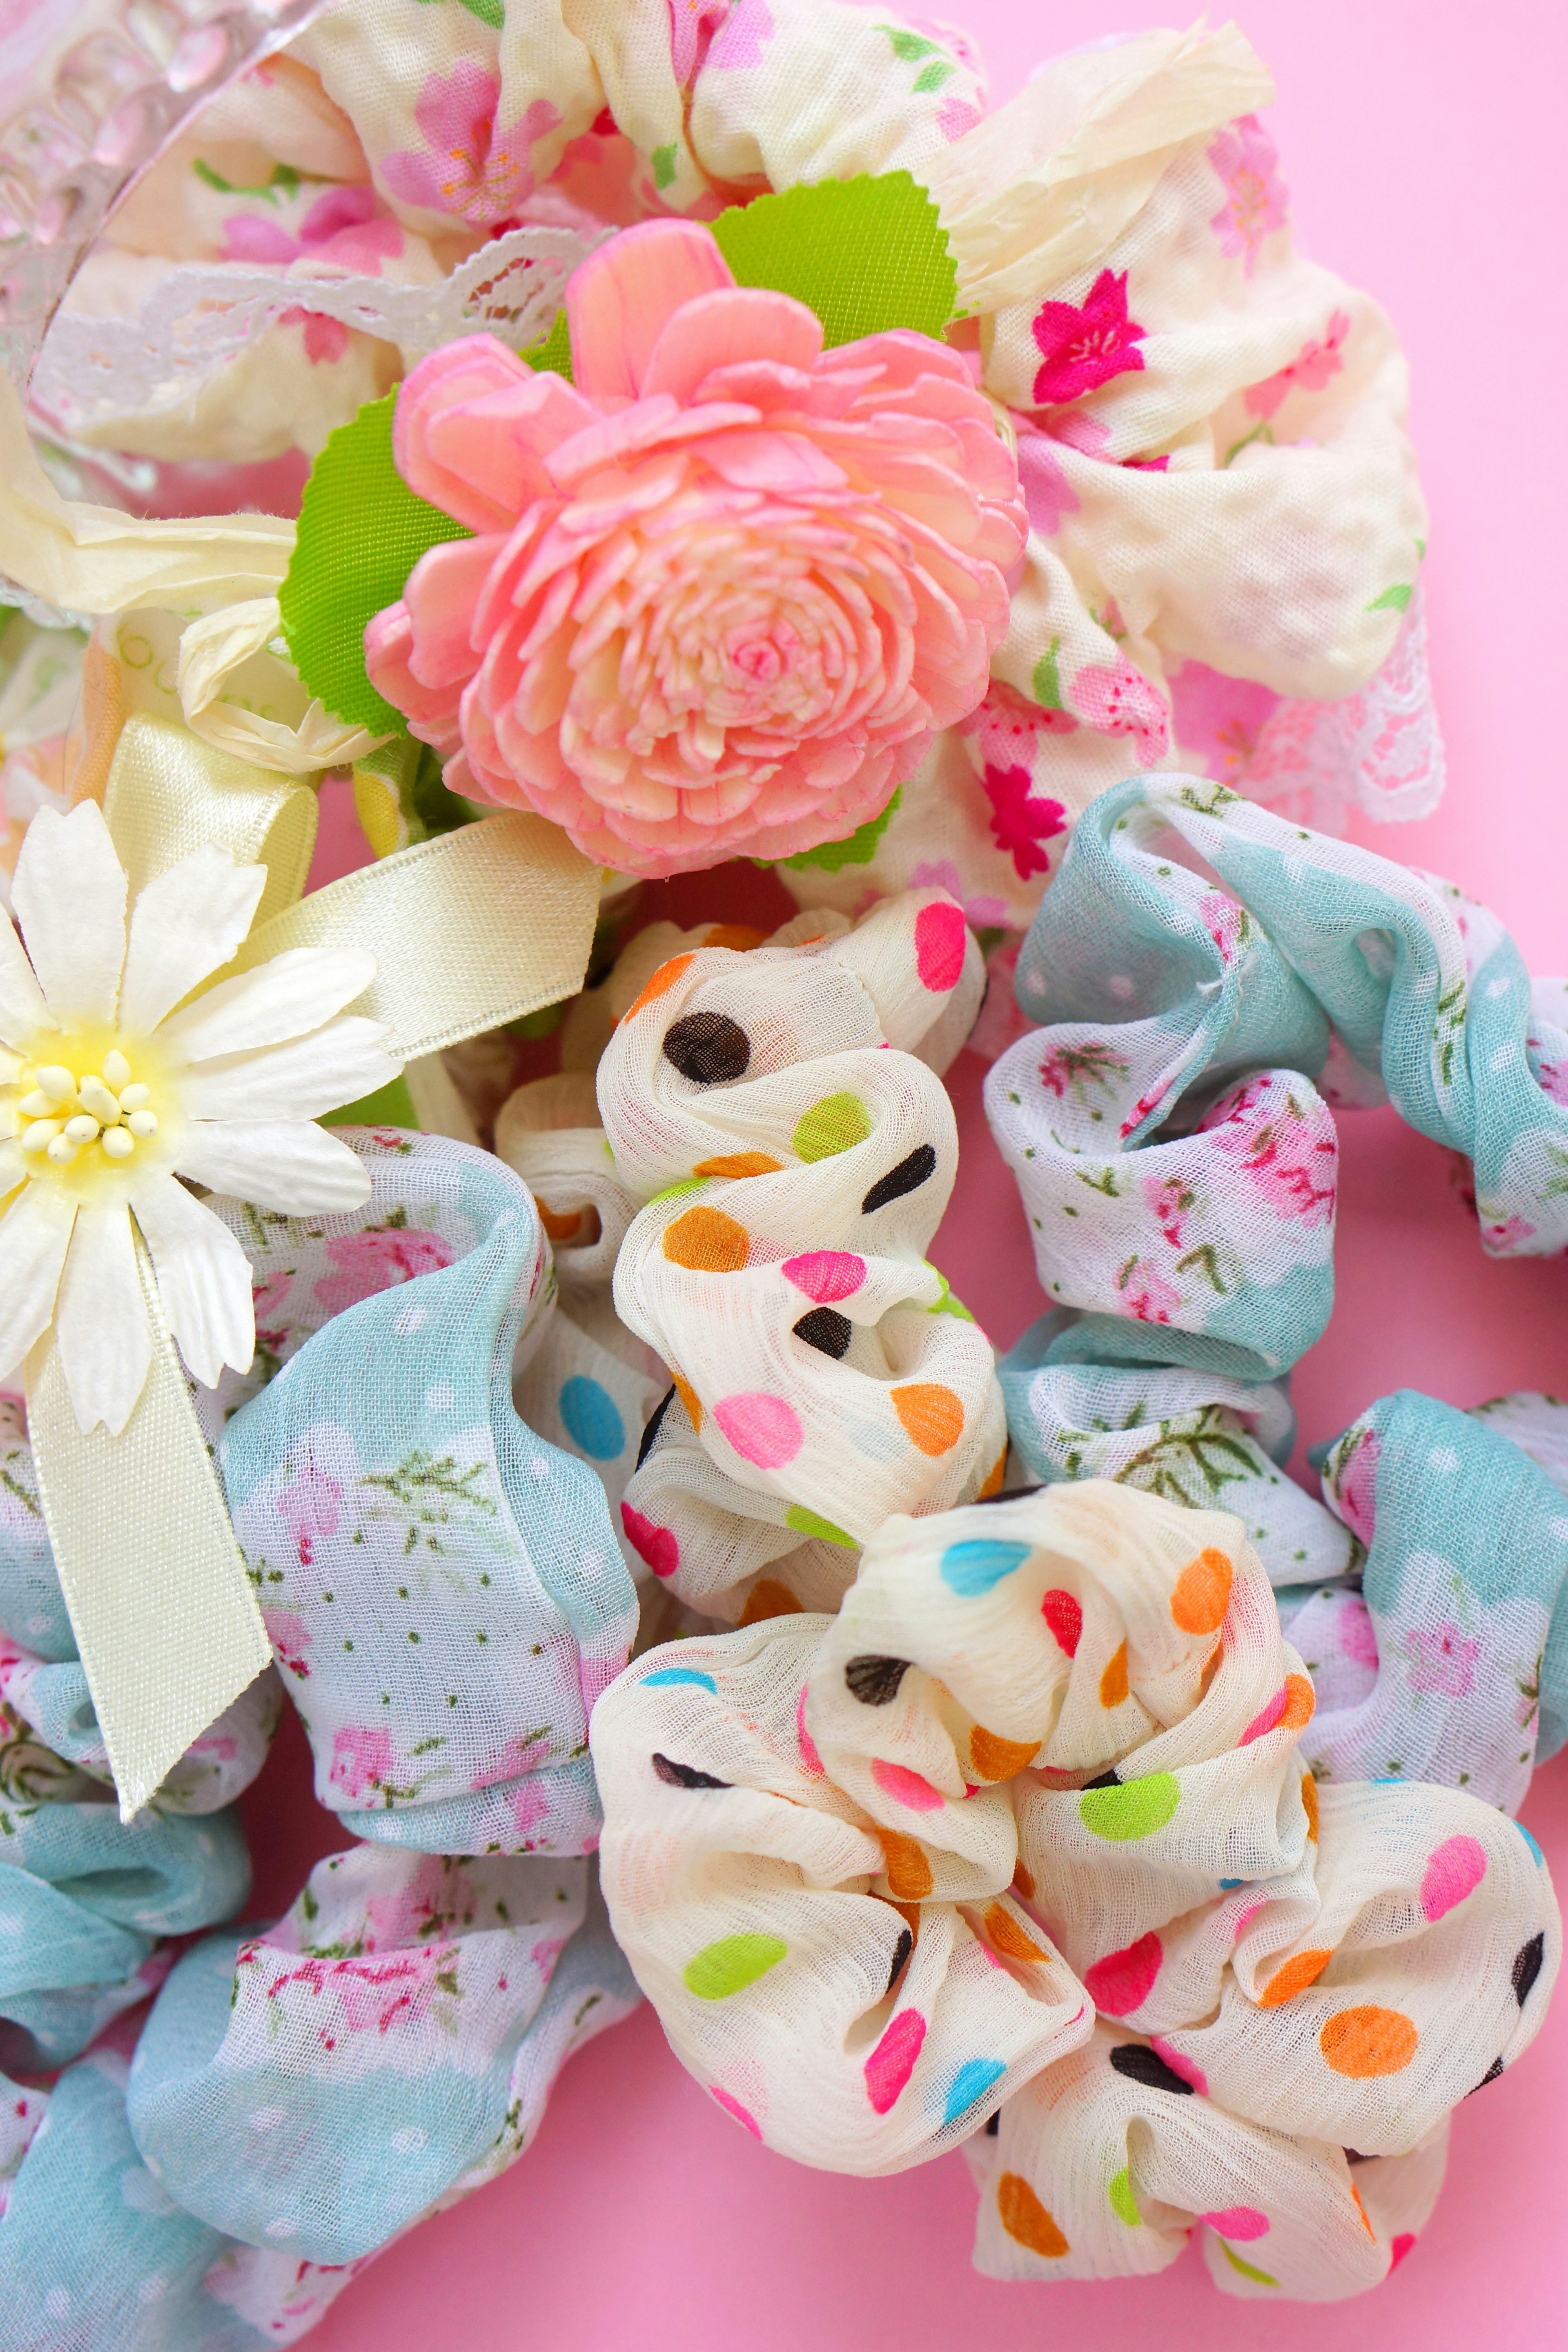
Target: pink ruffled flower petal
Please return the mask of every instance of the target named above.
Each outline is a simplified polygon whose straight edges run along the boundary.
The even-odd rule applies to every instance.
[[[691,401],[706,377],[717,369],[737,364],[770,362],[801,372],[808,371],[823,348],[823,330],[817,317],[804,304],[773,289],[728,287],[686,301],[666,320],[654,344],[638,388],[641,397],[666,391],[680,401]]]
[[[431,454],[428,444],[429,425],[446,411],[497,391],[519,388],[533,373],[492,336],[477,335],[443,347],[416,363],[399,389],[394,413],[393,453],[397,470],[411,489],[475,531],[492,530],[515,520],[515,509],[454,473]]]
[[[641,393],[643,374],[664,327],[681,304],[735,282],[712,235],[697,224],[683,219],[661,218],[637,224],[598,247],[574,272],[566,288],[566,304],[575,384],[593,400],[633,400]]]

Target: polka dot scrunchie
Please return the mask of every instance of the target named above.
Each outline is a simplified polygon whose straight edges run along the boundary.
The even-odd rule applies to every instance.
[[[973,1496],[1001,1466],[1005,1433],[990,1345],[923,1255],[950,1196],[958,1154],[953,1111],[937,1076],[968,1033],[983,986],[978,953],[957,908],[939,891],[883,902],[853,931],[833,918],[799,918],[778,940],[742,955],[721,948],[682,953],[659,967],[619,1024],[598,1066],[598,1100],[617,1176],[644,1204],[622,1244],[614,1278],[616,1314],[668,1364],[675,1388],[650,1426],[621,1508],[631,1542],[680,1600],[711,1616],[837,1605],[860,1544],[890,1511],[934,1511]]]
[[[616,1935],[682,2060],[748,2129],[802,2161],[868,2175],[907,2168],[1002,2119],[979,2167],[986,2191],[977,2259],[1002,2275],[1101,2275],[1163,2266],[1196,2221],[1215,2231],[1217,2283],[1330,2299],[1376,2283],[1436,2189],[1444,2121],[1457,2101],[1522,2053],[1542,2021],[1562,1942],[1551,1883],[1524,1833],[1474,1796],[1406,1782],[1315,1784],[1300,1754],[1314,1696],[1301,1661],[1282,1639],[1268,1579],[1237,1521],[1097,1481],[879,1529],[837,1619],[793,1618],[648,1653],[600,1701],[592,1738],[605,1808],[603,1879]],[[1347,2151],[1392,2162],[1386,2197],[1360,2200]]]

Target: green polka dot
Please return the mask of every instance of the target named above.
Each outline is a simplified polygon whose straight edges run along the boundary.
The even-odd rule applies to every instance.
[[[1107,2193],[1111,2208],[1121,2221],[1129,2227],[1142,2227],[1142,2218],[1135,2199],[1129,2169],[1124,2167],[1109,2183]]]
[[[704,1187],[708,1181],[707,1178],[694,1177],[675,1182],[654,1193],[645,1205],[653,1206],[669,1199]]]
[[[865,1106],[853,1093],[844,1091],[821,1098],[802,1116],[794,1131],[791,1143],[800,1160],[813,1162],[844,1152],[867,1139],[872,1131],[872,1121]]]
[[[785,1957],[788,1946],[777,1937],[753,1933],[730,1936],[707,1946],[689,1962],[684,1971],[684,1981],[693,1995],[705,2000],[721,2000],[752,1984]]]
[[[804,1536],[821,1538],[839,1547],[855,1549],[857,1539],[829,1521],[801,1505],[790,1505],[786,1510],[785,1523],[793,1530]]]
[[[1278,2279],[1261,2269],[1249,2263],[1237,2255],[1225,2240],[1216,2236],[1216,2241],[1225,2258],[1235,2272],[1254,2282],[1274,2288],[1279,2286]]]
[[[1079,1802],[1080,1818],[1092,1834],[1120,1842],[1144,1838],[1163,1827],[1173,1816],[1180,1801],[1180,1786],[1173,1774],[1157,1773],[1132,1780],[1125,1784],[1081,1790]]]

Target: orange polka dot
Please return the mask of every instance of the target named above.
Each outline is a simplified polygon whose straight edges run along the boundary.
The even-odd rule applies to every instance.
[[[692,953],[686,953],[667,961],[657,969],[622,1019],[628,1021],[647,1005],[660,998],[674,986],[694,960]]]
[[[1121,1706],[1129,1696],[1129,1684],[1126,1644],[1124,1640],[1107,1664],[1101,1675],[1099,1687],[1100,1703],[1103,1708],[1112,1709]]]
[[[895,1897],[921,1902],[930,1896],[933,1882],[930,1861],[919,1841],[898,1832],[879,1827],[875,1832],[884,1851],[887,1882]]]
[[[578,1234],[584,1223],[584,1213],[581,1210],[562,1213],[553,1213],[535,1195],[536,1205],[543,1230],[552,1243],[562,1243],[573,1240]]]
[[[698,1205],[682,1213],[664,1233],[661,1254],[669,1262],[687,1270],[732,1273],[746,1266],[750,1240],[743,1226],[720,1210]]]
[[[1007,1449],[1005,1445],[980,1487],[975,1499],[984,1501],[1000,1493],[1005,1470]]]
[[[1319,2036],[1321,2052],[1332,2071],[1351,2079],[1368,2079],[1399,2073],[1412,2062],[1420,2039],[1414,2021],[1402,2012],[1374,2005],[1338,2011],[1323,2026]]]
[[[702,944],[704,948],[723,948],[739,952],[746,952],[763,944],[769,934],[752,926],[742,924],[717,923],[710,926],[704,935]]]
[[[782,1171],[783,1164],[769,1154],[760,1151],[746,1151],[710,1158],[695,1165],[691,1173],[700,1178],[746,1178]]]
[[[1258,2006],[1268,2009],[1280,2006],[1317,1980],[1332,1957],[1331,1950],[1315,1949],[1298,1953],[1282,1964],[1257,1996]]]
[[[964,1427],[964,1411],[961,1401],[950,1389],[939,1383],[916,1383],[891,1390],[890,1398],[901,1425],[916,1448],[930,1458],[937,1458],[956,1445]]]
[[[921,1921],[921,1914],[918,1903],[893,1899],[891,1906],[901,1916],[910,1929],[913,1943],[918,1945]]]
[[[1013,2239],[1045,2259],[1058,2260],[1070,2252],[1069,2244],[1058,2225],[1026,2179],[1012,2172],[1003,2172],[998,2182],[996,2196],[998,2215],[1005,2231]]]
[[[792,1613],[803,1613],[803,1604],[789,1588],[778,1580],[763,1577],[757,1580],[747,1597],[738,1625],[743,1627]]]
[[[1198,1685],[1198,1696],[1200,1701],[1206,1696],[1219,1668],[1224,1654],[1224,1644],[1221,1641],[1215,1644],[1203,1668]]]
[[[1352,2181],[1351,2185],[1351,2193],[1355,2203],[1362,2221],[1369,2236],[1375,2242],[1375,2231],[1366,2212],[1356,2183]]]
[[[702,1409],[700,1402],[694,1391],[677,1369],[669,1366],[673,1384],[691,1423],[694,1432],[700,1432],[702,1419]]]
[[[993,1949],[999,1953],[1026,1963],[1045,1964],[1051,1955],[1036,1942],[1000,1904],[993,1902],[983,1917],[985,1936]]]
[[[1170,1604],[1172,1617],[1182,1631],[1194,1634],[1215,1633],[1222,1624],[1228,1603],[1234,1571],[1229,1557],[1216,1549],[1206,1548],[1183,1570],[1173,1591]]]
[[[1300,1795],[1307,1820],[1307,1832],[1310,1842],[1316,1843],[1319,1838],[1319,1801],[1315,1779],[1310,1771],[1302,1775],[1300,1785]]]
[[[1310,1722],[1315,1711],[1315,1691],[1310,1679],[1303,1674],[1291,1674],[1287,1675],[1285,1685],[1286,1705],[1278,1727],[1297,1731]]]
[[[1036,1892],[1036,1879],[1020,1859],[1016,1865],[1011,1884],[1014,1890],[1026,1902],[1032,1901]]]
[[[1039,1741],[1024,1743],[1006,1739],[976,1725],[972,1730],[970,1747],[974,1768],[984,1780],[996,1782],[1011,1778],[1028,1765],[1038,1749]]]

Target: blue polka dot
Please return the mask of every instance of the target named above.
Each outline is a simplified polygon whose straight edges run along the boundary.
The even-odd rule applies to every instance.
[[[1232,1891],[1247,1882],[1238,1878],[1225,1878],[1218,1882],[1221,1891]]]
[[[1531,1832],[1516,1821],[1514,1826],[1524,1842],[1538,1867],[1544,1867],[1544,1855],[1539,1844]]]
[[[711,1676],[697,1670],[682,1667],[674,1667],[657,1671],[642,1678],[643,1686],[667,1686],[679,1685],[697,1685],[716,1695],[718,1686]]]
[[[1005,2062],[975,2058],[967,2061],[957,2070],[947,2090],[942,2115],[942,2123],[945,2127],[959,2119],[1005,2074]]]
[[[563,1383],[558,1405],[563,1423],[574,1444],[593,1461],[606,1461],[617,1458],[626,1447],[626,1436],[624,1420],[609,1392],[597,1381],[584,1375],[573,1375]]]
[[[944,1549],[939,1565],[942,1580],[957,1594],[965,1598],[984,1595],[1030,1557],[1031,1547],[1024,1543],[999,1539],[977,1538],[952,1543]]]

